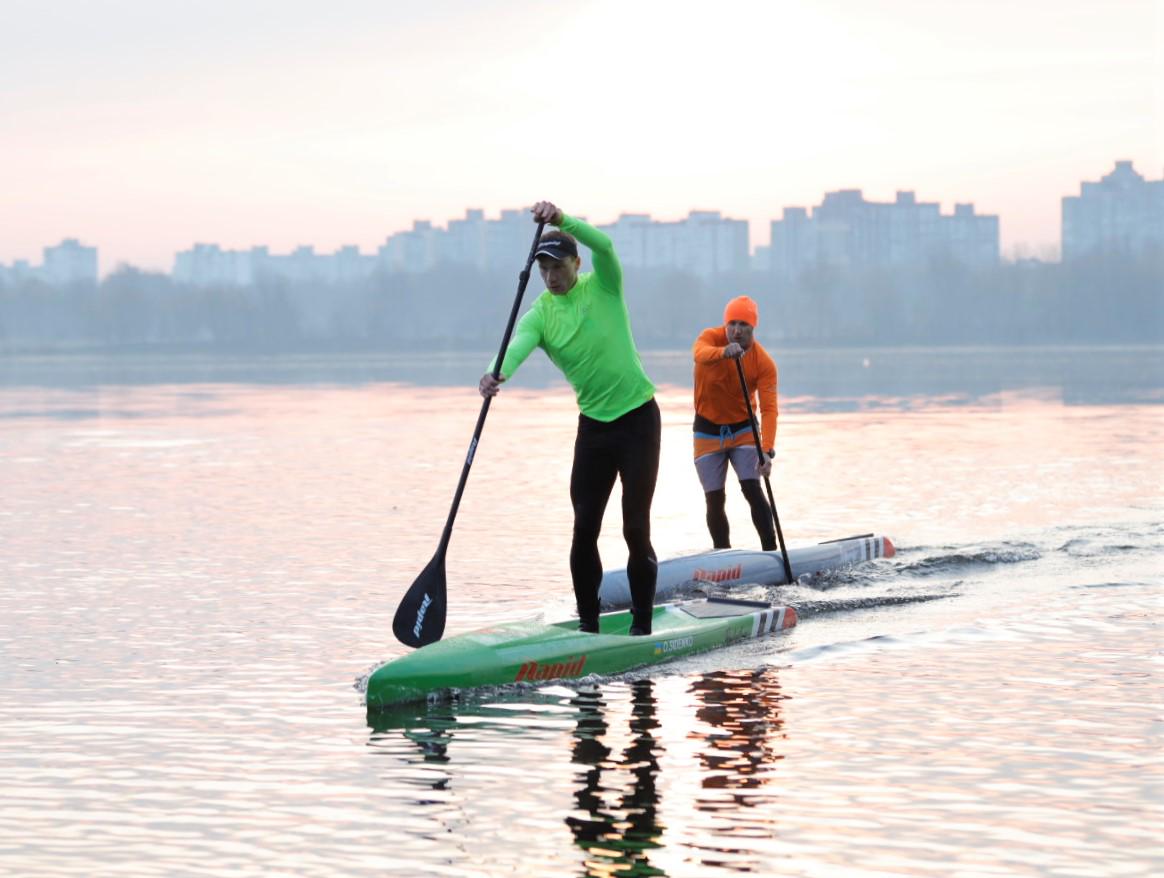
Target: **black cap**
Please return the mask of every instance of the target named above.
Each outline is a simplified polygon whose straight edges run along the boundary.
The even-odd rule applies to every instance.
[[[555,260],[561,260],[578,257],[578,251],[575,243],[572,239],[555,237],[547,239],[543,238],[539,242],[535,255],[537,257],[546,256]]]

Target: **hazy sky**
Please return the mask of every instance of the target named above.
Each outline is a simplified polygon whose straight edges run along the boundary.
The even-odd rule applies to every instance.
[[[278,253],[307,242],[326,252],[349,242],[368,252],[419,217],[442,224],[477,206],[490,215],[546,197],[598,223],[625,211],[674,220],[696,207],[751,221],[753,244],[767,243],[770,223],[788,205],[814,206],[828,189],[858,188],[877,201],[909,188],[949,213],[957,200],[1000,215],[1004,250],[1058,247],[1060,198],[1127,158],[1152,180],[1164,175],[1164,0],[813,0],[753,2],[458,0],[230,0],[0,0],[0,263],[23,257],[39,264],[42,246],[70,236],[100,247],[103,274],[122,261],[168,271],[175,252],[197,241],[238,248],[267,243]]]

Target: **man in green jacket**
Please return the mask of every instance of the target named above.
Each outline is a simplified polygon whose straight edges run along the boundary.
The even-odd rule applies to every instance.
[[[492,377],[492,365],[479,382],[481,396],[492,397],[535,348],[540,346],[573,386],[580,409],[570,486],[575,521],[569,561],[582,631],[597,632],[602,563],[597,549],[603,515],[617,476],[622,482],[623,533],[629,550],[627,570],[632,600],[632,635],[650,635],[658,563],[650,539],[650,510],[658,472],[661,425],[654,387],[643,368],[633,338],[622,286],[622,270],[609,236],[580,220],[565,214],[552,203],[543,201],[532,207],[533,219],[561,229],[543,234],[536,256],[546,288],[517,324],[497,380]],[[582,274],[577,241],[591,249],[594,271]]]

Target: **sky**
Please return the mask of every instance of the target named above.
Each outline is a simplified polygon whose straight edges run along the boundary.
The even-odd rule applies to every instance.
[[[785,206],[816,206],[826,191],[860,188],[870,200],[887,201],[905,189],[951,213],[957,201],[1000,216],[1003,256],[1058,253],[1061,200],[1126,158],[1150,180],[1164,176],[1164,0],[768,0],[761,2],[458,0],[229,0],[0,0],[0,263],[41,260],[42,247],[70,236],[99,248],[102,275],[122,263],[169,272],[176,252],[203,241],[235,249],[267,244],[277,254],[307,243],[324,253],[352,243],[368,253],[419,218],[441,225],[475,207],[491,216],[544,198],[599,224],[631,211],[670,221],[704,208],[751,222],[752,245],[763,245]]]

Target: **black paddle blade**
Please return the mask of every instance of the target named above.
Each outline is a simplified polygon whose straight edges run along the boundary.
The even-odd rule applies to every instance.
[[[400,602],[393,621],[393,632],[399,641],[410,647],[420,647],[440,640],[445,626],[447,599],[447,592],[443,553],[439,553],[428,564],[414,582]]]

